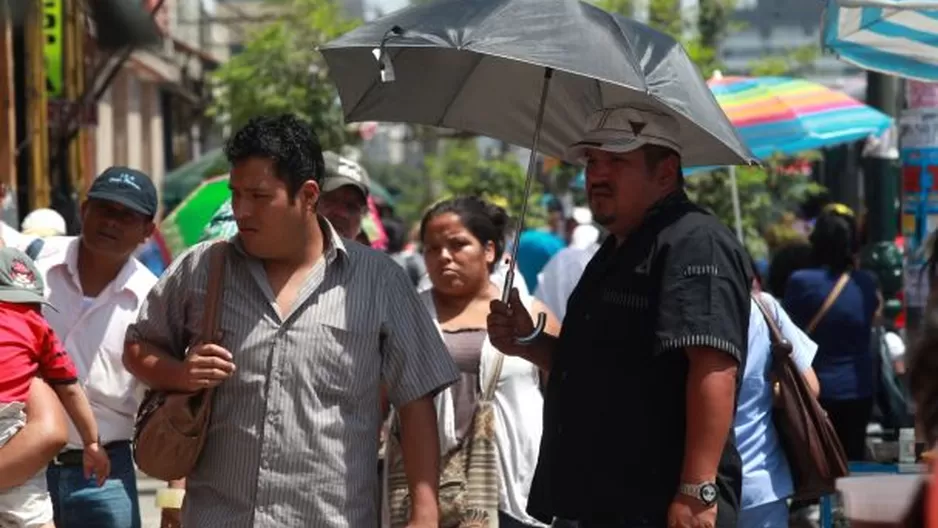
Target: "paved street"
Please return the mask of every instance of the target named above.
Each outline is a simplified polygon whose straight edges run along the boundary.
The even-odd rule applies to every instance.
[[[160,513],[155,504],[155,498],[156,490],[165,486],[164,482],[153,479],[138,473],[138,491],[141,510],[142,524],[142,528],[159,528]]]

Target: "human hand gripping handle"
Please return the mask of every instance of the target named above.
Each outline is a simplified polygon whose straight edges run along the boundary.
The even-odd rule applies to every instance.
[[[543,332],[547,323],[547,314],[538,312],[537,321],[532,327],[531,332],[518,334],[513,338],[518,345],[531,345]],[[502,293],[502,302],[509,305],[514,305],[523,307],[517,289],[513,287],[515,271],[513,265],[509,265],[505,279],[505,286]]]
[[[539,314],[537,327],[532,321],[531,315],[520,300],[520,296],[516,288],[512,288],[506,302],[501,300],[493,300],[490,305],[490,312],[487,318],[487,323],[490,342],[505,355],[522,356],[524,348],[538,336],[546,323],[546,314]],[[526,340],[521,338],[531,338]]]
[[[194,392],[205,389],[216,387],[231,376],[235,370],[232,354],[224,348],[216,344],[208,343],[200,343],[190,349],[183,364],[183,385],[187,392]]]

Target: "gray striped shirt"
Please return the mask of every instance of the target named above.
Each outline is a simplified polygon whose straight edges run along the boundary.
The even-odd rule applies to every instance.
[[[365,527],[377,524],[379,399],[379,381],[387,384],[391,402],[397,406],[432,393],[454,382],[460,376],[432,321],[405,272],[387,256],[353,242],[340,240],[326,222],[321,223],[333,242],[309,276],[290,314],[281,319],[261,262],[245,254],[235,239],[229,252],[221,317],[222,345],[232,353],[238,370],[217,389],[206,446],[194,472],[188,480],[183,524],[203,528],[298,527]],[[142,307],[137,323],[128,330],[127,339],[144,341],[181,355],[199,331],[208,273],[207,244],[200,244],[178,258],[155,286]]]

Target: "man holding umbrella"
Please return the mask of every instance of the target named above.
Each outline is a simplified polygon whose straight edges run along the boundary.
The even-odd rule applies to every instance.
[[[740,494],[741,466],[732,431],[737,390],[746,355],[750,274],[747,256],[731,232],[714,217],[690,202],[684,191],[681,164],[680,126],[670,116],[629,108],[601,110],[590,118],[586,134],[569,155],[587,163],[587,194],[595,220],[611,234],[589,264],[570,299],[560,338],[542,335],[530,344],[519,344],[517,338],[533,333],[532,320],[514,292],[507,304],[494,300],[488,322],[491,341],[504,353],[526,358],[551,373],[546,395],[544,430],[539,461],[527,510],[546,523],[558,518],[579,521],[580,527],[735,527]]]

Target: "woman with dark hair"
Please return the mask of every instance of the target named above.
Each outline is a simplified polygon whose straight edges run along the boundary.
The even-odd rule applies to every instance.
[[[881,304],[875,277],[870,273],[856,269],[856,257],[859,247],[855,214],[841,203],[826,206],[818,218],[810,238],[814,267],[796,271],[790,276],[785,292],[783,305],[793,319],[819,346],[813,365],[820,382],[820,402],[827,412],[850,461],[865,459],[866,429],[871,416],[874,396],[873,357],[871,346],[871,331]]]
[[[483,389],[497,370],[498,360],[502,361],[500,374],[494,384],[495,436],[498,454],[499,494],[498,508],[499,526],[509,528],[539,525],[525,510],[541,439],[543,398],[540,390],[542,374],[537,367],[523,359],[502,355],[489,342],[486,326],[491,301],[500,298],[501,292],[491,279],[491,275],[504,250],[508,217],[505,210],[476,197],[460,197],[436,204],[423,217],[419,230],[427,271],[433,287],[421,294],[462,374],[459,381],[436,397],[441,453],[444,457],[471,434],[471,426]],[[559,325],[544,305],[527,297],[530,311],[548,313],[547,333],[559,334]]]

